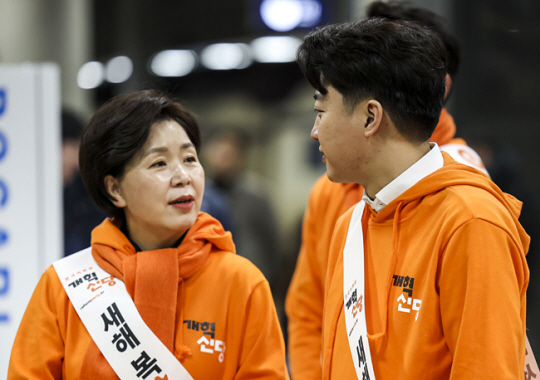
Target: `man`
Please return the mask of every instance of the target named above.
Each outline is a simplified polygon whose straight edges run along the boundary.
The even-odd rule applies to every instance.
[[[299,48],[298,61],[306,77],[315,89],[315,108],[318,113],[311,136],[319,142],[328,177],[334,182],[359,183],[365,190],[362,202],[349,210],[338,220],[331,243],[325,285],[322,361],[323,379],[467,379],[486,378],[509,379],[523,378],[525,351],[525,300],[529,274],[526,260],[529,238],[518,221],[521,202],[505,194],[480,171],[458,163],[429,140],[440,116],[445,90],[446,62],[444,46],[435,34],[415,23],[374,18],[359,22],[328,26],[309,34]]]
[[[330,240],[337,219],[349,208],[360,201],[364,190],[358,183],[332,183],[325,173],[317,182],[311,192],[302,227],[302,244],[294,276],[287,294],[288,338],[289,358],[292,377],[296,380],[321,378],[321,344],[322,318],[325,278]],[[460,50],[457,38],[443,18],[428,10],[408,5],[401,2],[387,2],[376,1],[369,6],[366,13],[368,17],[382,17],[415,21],[427,26],[439,35],[444,43],[447,57],[447,68],[445,102],[451,92],[452,80],[458,72],[460,59]],[[442,150],[447,151],[456,160],[485,171],[485,167],[477,154],[461,139],[455,138],[456,128],[452,117],[443,107],[438,124],[430,140],[438,143]]]

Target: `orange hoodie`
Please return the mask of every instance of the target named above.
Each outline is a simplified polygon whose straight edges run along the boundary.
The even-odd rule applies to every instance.
[[[110,220],[106,220],[92,232],[92,253],[99,265],[113,275],[123,280],[143,319],[163,343],[171,350],[194,379],[288,379],[282,336],[268,283],[258,269],[247,260],[234,254],[235,249],[231,237],[215,219],[204,213],[200,213],[195,225],[191,228],[178,248],[136,253],[130,242]],[[21,323],[12,351],[8,372],[8,379],[118,379],[95,345],[70,302],[52,266],[43,275],[35,290]]]
[[[324,173],[317,181],[311,191],[304,217],[302,229],[302,243],[297,262],[294,275],[288,290],[286,301],[286,311],[288,319],[288,354],[290,362],[291,376],[294,380],[308,380],[321,378],[321,340],[324,291],[330,241],[335,224],[339,217],[352,206],[362,200],[363,188],[357,184],[350,184],[332,183]],[[442,146],[448,144],[466,144],[463,140],[454,138],[456,131],[456,127],[453,118],[444,108],[440,116],[439,122],[430,140]]]
[[[504,193],[485,176],[468,167],[457,163],[444,153],[444,167],[427,176],[384,207],[378,214],[367,205],[363,220],[365,259],[365,305],[368,336],[376,380],[461,379],[524,379],[526,290],[530,273],[525,258],[530,240],[518,221],[522,203]],[[337,222],[331,244],[326,283],[323,335],[323,379],[355,379],[356,375],[348,343],[343,312],[343,250],[352,213],[351,208]]]

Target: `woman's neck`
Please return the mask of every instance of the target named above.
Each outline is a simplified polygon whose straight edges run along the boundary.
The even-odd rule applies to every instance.
[[[188,230],[178,239],[173,243],[168,245],[166,244],[162,246],[158,246],[153,248],[145,248],[140,245],[131,235],[128,230],[127,225],[127,223],[123,222],[120,228],[121,230],[128,239],[133,246],[137,252],[153,250],[168,248],[175,248],[179,246],[181,244],[189,230]]]

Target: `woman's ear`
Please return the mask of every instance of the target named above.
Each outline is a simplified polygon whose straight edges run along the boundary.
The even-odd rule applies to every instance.
[[[382,106],[376,99],[371,99],[366,102],[365,107],[366,112],[367,116],[364,128],[364,136],[369,137],[374,136],[378,131],[382,121],[383,115],[383,110]]]
[[[126,207],[126,202],[122,195],[119,182],[116,178],[111,175],[107,175],[104,179],[104,184],[112,203],[118,208],[122,208]]]

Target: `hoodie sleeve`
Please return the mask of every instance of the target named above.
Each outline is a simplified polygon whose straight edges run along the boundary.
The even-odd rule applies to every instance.
[[[473,219],[460,226],[450,238],[442,257],[439,281],[441,315],[445,337],[453,358],[450,380],[487,378],[508,379],[522,379],[524,375],[525,339],[525,322],[526,292],[529,274],[522,247],[507,231],[487,221],[480,219]]]
[[[236,380],[249,380],[253,379],[268,380],[288,380],[289,378],[286,366],[285,355],[285,347],[280,326],[268,282],[263,280],[254,288],[246,305],[245,312],[244,338],[242,344],[239,367],[234,378]]]
[[[19,327],[12,349],[8,370],[7,380],[23,379],[34,380],[62,379],[62,365],[64,357],[64,346],[58,322],[56,310],[56,302],[51,279],[56,273],[49,267],[38,283],[30,300]]]

